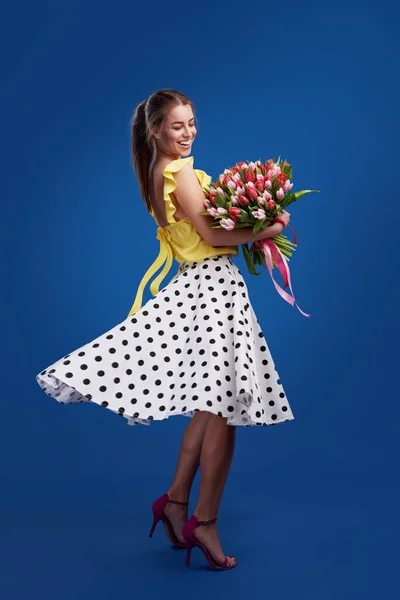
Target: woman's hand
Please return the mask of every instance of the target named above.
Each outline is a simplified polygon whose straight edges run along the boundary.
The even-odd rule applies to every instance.
[[[279,214],[277,218],[281,218],[286,223],[285,227],[287,226],[290,220],[290,213],[285,210],[282,210]]]
[[[290,220],[290,213],[284,210],[283,209],[279,215],[279,217],[285,222],[286,226],[279,222],[274,223],[262,231],[257,234],[256,241],[261,241],[261,240],[275,237],[281,234],[288,224]]]

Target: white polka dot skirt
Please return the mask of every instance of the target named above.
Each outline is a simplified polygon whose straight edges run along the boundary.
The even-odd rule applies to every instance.
[[[46,393],[61,403],[90,402],[100,405],[127,419],[129,424],[150,424],[152,420],[162,420],[174,415],[193,416],[195,411],[205,410],[226,418],[229,424],[247,426],[273,425],[294,418],[265,339],[249,299],[247,287],[241,274],[230,255],[221,255],[196,262],[181,263],[174,278],[136,313],[89,343],[63,357],[36,376],[37,381]]]

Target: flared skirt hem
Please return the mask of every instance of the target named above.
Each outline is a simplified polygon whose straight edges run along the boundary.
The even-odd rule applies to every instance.
[[[288,415],[278,415],[272,414],[270,420],[265,420],[264,409],[260,407],[256,407],[252,392],[242,392],[236,396],[235,407],[239,407],[230,412],[222,406],[218,408],[218,403],[199,409],[191,402],[191,407],[184,407],[179,410],[174,410],[173,401],[170,402],[170,410],[159,411],[153,416],[146,418],[141,418],[139,413],[132,411],[131,415],[113,408],[105,401],[95,400],[88,395],[84,395],[75,388],[49,374],[42,374],[35,376],[38,383],[45,393],[61,404],[88,403],[96,404],[126,419],[129,425],[149,425],[154,421],[162,421],[177,415],[192,418],[197,411],[202,410],[227,419],[227,424],[235,426],[265,426],[278,424],[295,419],[290,410]]]

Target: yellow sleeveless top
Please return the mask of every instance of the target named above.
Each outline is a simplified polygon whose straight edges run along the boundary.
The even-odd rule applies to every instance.
[[[160,267],[164,266],[162,270],[150,285],[150,290],[153,296],[157,294],[161,283],[168,273],[171,267],[173,258],[180,263],[188,261],[199,261],[205,258],[225,254],[238,255],[238,246],[213,247],[204,240],[194,227],[188,217],[175,222],[174,215],[176,208],[169,195],[176,189],[176,182],[173,174],[179,171],[188,163],[193,165],[194,156],[178,159],[168,163],[163,171],[164,181],[164,197],[166,204],[166,219],[170,225],[163,227],[158,226],[156,238],[160,241],[160,248],[158,256],[146,272],[139,285],[134,303],[129,313],[128,317],[139,311],[142,305],[143,292],[147,283]],[[212,178],[202,170],[194,169],[202,189],[211,184]],[[149,211],[158,225],[153,210]]]

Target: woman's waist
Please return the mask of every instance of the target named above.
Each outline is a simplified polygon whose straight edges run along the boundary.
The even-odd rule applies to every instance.
[[[214,247],[210,246],[208,247],[204,247],[191,251],[179,248],[173,248],[173,256],[176,261],[180,263],[189,262],[197,262],[203,260],[207,258],[215,257],[221,255],[233,255],[237,256],[239,253],[238,248],[234,246],[230,247]]]
[[[164,228],[159,228],[159,233],[163,236],[170,247],[174,258],[178,263],[198,261],[208,257],[223,255],[239,255],[238,245],[216,246],[212,246],[204,240],[204,239],[194,227],[188,218]]]
[[[174,240],[173,236],[169,240],[170,245],[174,259],[179,263],[199,261],[205,258],[209,258],[221,255],[238,255],[239,253],[238,246],[212,246],[205,241],[198,233],[196,236],[191,236],[183,240],[182,239]]]

